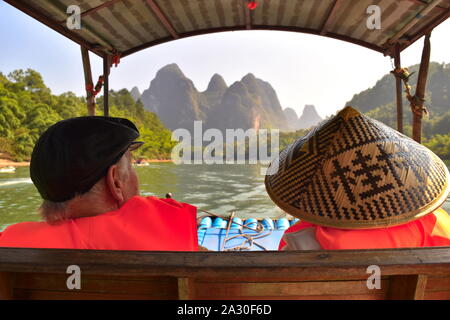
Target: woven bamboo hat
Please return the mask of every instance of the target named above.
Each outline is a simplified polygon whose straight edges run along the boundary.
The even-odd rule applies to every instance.
[[[335,116],[319,126],[304,137],[299,139],[282,151],[278,159],[278,169],[273,175],[266,175],[265,183],[268,194],[281,209],[298,218],[319,225],[347,229],[363,229],[384,227],[402,224],[419,218],[437,209],[445,200],[449,192],[449,173],[445,164],[427,148],[385,125],[362,114],[350,107],[346,107]]]

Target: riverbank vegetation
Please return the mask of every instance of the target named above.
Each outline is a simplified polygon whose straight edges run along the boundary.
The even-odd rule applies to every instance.
[[[6,76],[0,73],[0,154],[7,155],[7,159],[18,161],[29,161],[34,144],[40,135],[51,125],[58,121],[69,118],[87,115],[87,111],[85,98],[76,96],[73,92],[68,92],[58,95],[52,94],[50,89],[46,86],[40,74],[36,71],[30,69],[26,70],[15,70]],[[156,114],[145,110],[140,100],[135,101],[127,89],[123,89],[118,91],[110,90],[110,115],[127,118],[134,122],[139,128],[141,135],[140,139],[146,143],[134,153],[136,158],[155,159],[170,159],[172,148],[178,143],[171,140],[171,132],[163,124]],[[448,91],[434,84],[436,77],[442,82],[442,78],[450,78],[450,66],[433,64],[430,86],[431,93],[429,97],[432,104],[430,108],[432,116],[423,122],[423,143],[443,159],[450,159],[450,112],[442,105],[448,106]],[[373,90],[382,92],[386,87],[393,88],[393,80],[386,76],[374,88],[355,96],[351,102],[361,110],[373,100]],[[395,104],[390,102],[375,108],[365,110],[365,113],[395,128]],[[280,150],[292,143],[298,138],[306,134],[309,130],[300,130],[293,132],[280,132]],[[410,115],[405,109],[405,133],[411,136]],[[97,101],[98,109],[96,114],[102,114],[103,97],[99,97]]]
[[[431,62],[429,67],[428,74],[427,90],[425,98],[425,103],[428,113],[423,119],[422,124],[422,143],[443,159],[450,159],[450,112],[449,108],[450,104],[450,64]],[[384,123],[396,129],[396,114],[395,77],[391,74],[385,74],[373,87],[353,96],[353,98],[346,104],[356,108],[363,113]],[[409,102],[404,93],[403,98],[403,113],[404,133],[409,136],[412,136],[412,115]],[[411,76],[409,82],[412,88],[410,92],[415,93],[419,67],[419,65],[408,66]]]
[[[32,69],[27,70],[15,70],[6,76],[0,73],[0,152],[8,154],[11,159],[17,161],[24,161],[29,160],[34,145],[40,135],[51,125],[58,121],[69,118],[87,115],[87,111],[85,98],[76,96],[72,91],[57,95],[52,94],[50,89],[46,86],[40,74]],[[165,128],[157,116],[153,113],[146,111],[140,101],[135,102],[127,89],[117,91],[110,90],[110,115],[120,117],[128,118],[136,124],[141,133],[140,139],[146,143],[135,153],[136,157],[152,159],[168,159],[172,148],[174,144],[171,140],[171,132]],[[102,96],[97,100],[98,106],[102,106]],[[95,114],[102,114],[100,108]]]

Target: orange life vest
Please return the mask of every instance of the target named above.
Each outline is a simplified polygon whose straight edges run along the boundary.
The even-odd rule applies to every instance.
[[[73,219],[57,225],[50,225],[44,222],[28,222],[18,223],[7,227],[0,235],[0,247],[56,248],[77,249],[134,250],[197,251],[198,247],[196,215],[196,207],[170,199],[159,199],[155,197],[145,197],[135,196],[128,201],[119,209],[96,216]]]
[[[315,236],[322,249],[328,250],[347,249],[370,249],[393,248],[423,247],[442,246],[450,246],[450,216],[443,209],[439,209],[421,218],[398,226],[373,229],[358,229],[350,230],[319,226],[307,222],[301,221],[287,229],[285,233],[296,232],[306,228],[315,228]],[[279,246],[280,251],[287,243],[282,239]]]

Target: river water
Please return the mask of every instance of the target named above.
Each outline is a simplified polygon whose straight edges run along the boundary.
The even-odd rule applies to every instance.
[[[236,216],[242,218],[262,218],[266,217],[277,218],[284,213],[275,206],[266,193],[264,185],[264,178],[258,165],[177,165],[170,163],[153,163],[145,167],[135,167],[140,180],[141,194],[162,197],[170,191],[176,200],[189,203],[206,210],[223,215],[229,215],[232,211],[236,211]],[[29,176],[29,167],[18,167],[15,173],[0,173],[0,230],[11,224],[24,221],[37,221],[41,219],[36,210],[41,203],[41,199]],[[442,207],[450,214],[450,196]]]

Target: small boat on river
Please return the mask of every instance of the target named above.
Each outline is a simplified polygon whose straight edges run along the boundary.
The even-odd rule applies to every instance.
[[[6,166],[8,167],[4,167],[0,168],[0,173],[15,173],[15,167],[11,166]]]

